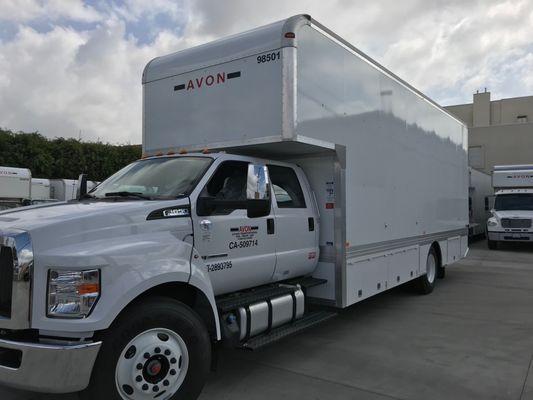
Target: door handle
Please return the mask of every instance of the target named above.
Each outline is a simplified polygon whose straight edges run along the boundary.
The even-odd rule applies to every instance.
[[[312,232],[313,230],[314,232],[315,228],[314,217],[309,217],[308,220],[308,230]]]
[[[209,220],[205,219],[205,220],[200,221],[200,228],[204,231],[210,231],[212,226],[212,222]]]
[[[272,218],[268,218],[267,221],[267,234],[274,234],[275,232],[275,228],[274,219]]]

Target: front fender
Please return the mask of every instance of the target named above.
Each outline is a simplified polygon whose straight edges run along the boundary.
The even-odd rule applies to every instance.
[[[108,328],[124,308],[136,298],[150,289],[163,284],[175,282],[188,283],[203,292],[211,305],[216,323],[217,337],[221,337],[213,290],[208,275],[202,267],[201,260],[196,253],[192,254],[198,262],[190,262],[192,246],[169,232],[153,232],[147,234],[92,241],[87,243],[52,249],[41,254],[35,258],[34,284],[31,328],[49,331],[87,333]],[[94,309],[89,317],[82,319],[70,319],[50,318],[46,317],[47,276],[49,268],[80,269],[90,269],[97,268],[101,270],[102,293]]]

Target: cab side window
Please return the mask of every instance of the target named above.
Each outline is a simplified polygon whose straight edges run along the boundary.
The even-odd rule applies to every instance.
[[[269,174],[278,208],[306,208],[305,200],[301,186],[295,171],[291,168],[272,165],[268,165]]]
[[[246,209],[246,191],[248,162],[228,161],[222,163],[202,191],[198,203],[197,209],[200,216],[219,215],[227,215],[238,209]]]

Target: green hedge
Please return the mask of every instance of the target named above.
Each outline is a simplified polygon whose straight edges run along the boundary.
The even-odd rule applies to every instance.
[[[131,162],[141,158],[141,145],[114,145],[97,142],[84,142],[74,139],[66,139],[62,138],[48,139],[38,133],[15,133],[8,130],[0,129],[0,166],[28,168],[32,171],[32,176],[42,178],[54,178],[77,179],[80,173],[87,173],[89,180],[101,181]]]

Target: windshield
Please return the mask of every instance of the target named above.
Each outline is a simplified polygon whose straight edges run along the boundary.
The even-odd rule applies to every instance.
[[[533,210],[533,194],[528,193],[526,194],[505,194],[497,195],[495,199],[495,204],[494,206],[495,210]]]
[[[103,182],[89,193],[91,197],[102,198],[113,196],[119,196],[136,195],[140,198],[158,199],[182,197],[188,195],[213,160],[207,157],[172,157],[170,158],[156,158],[137,161],[127,166]]]

